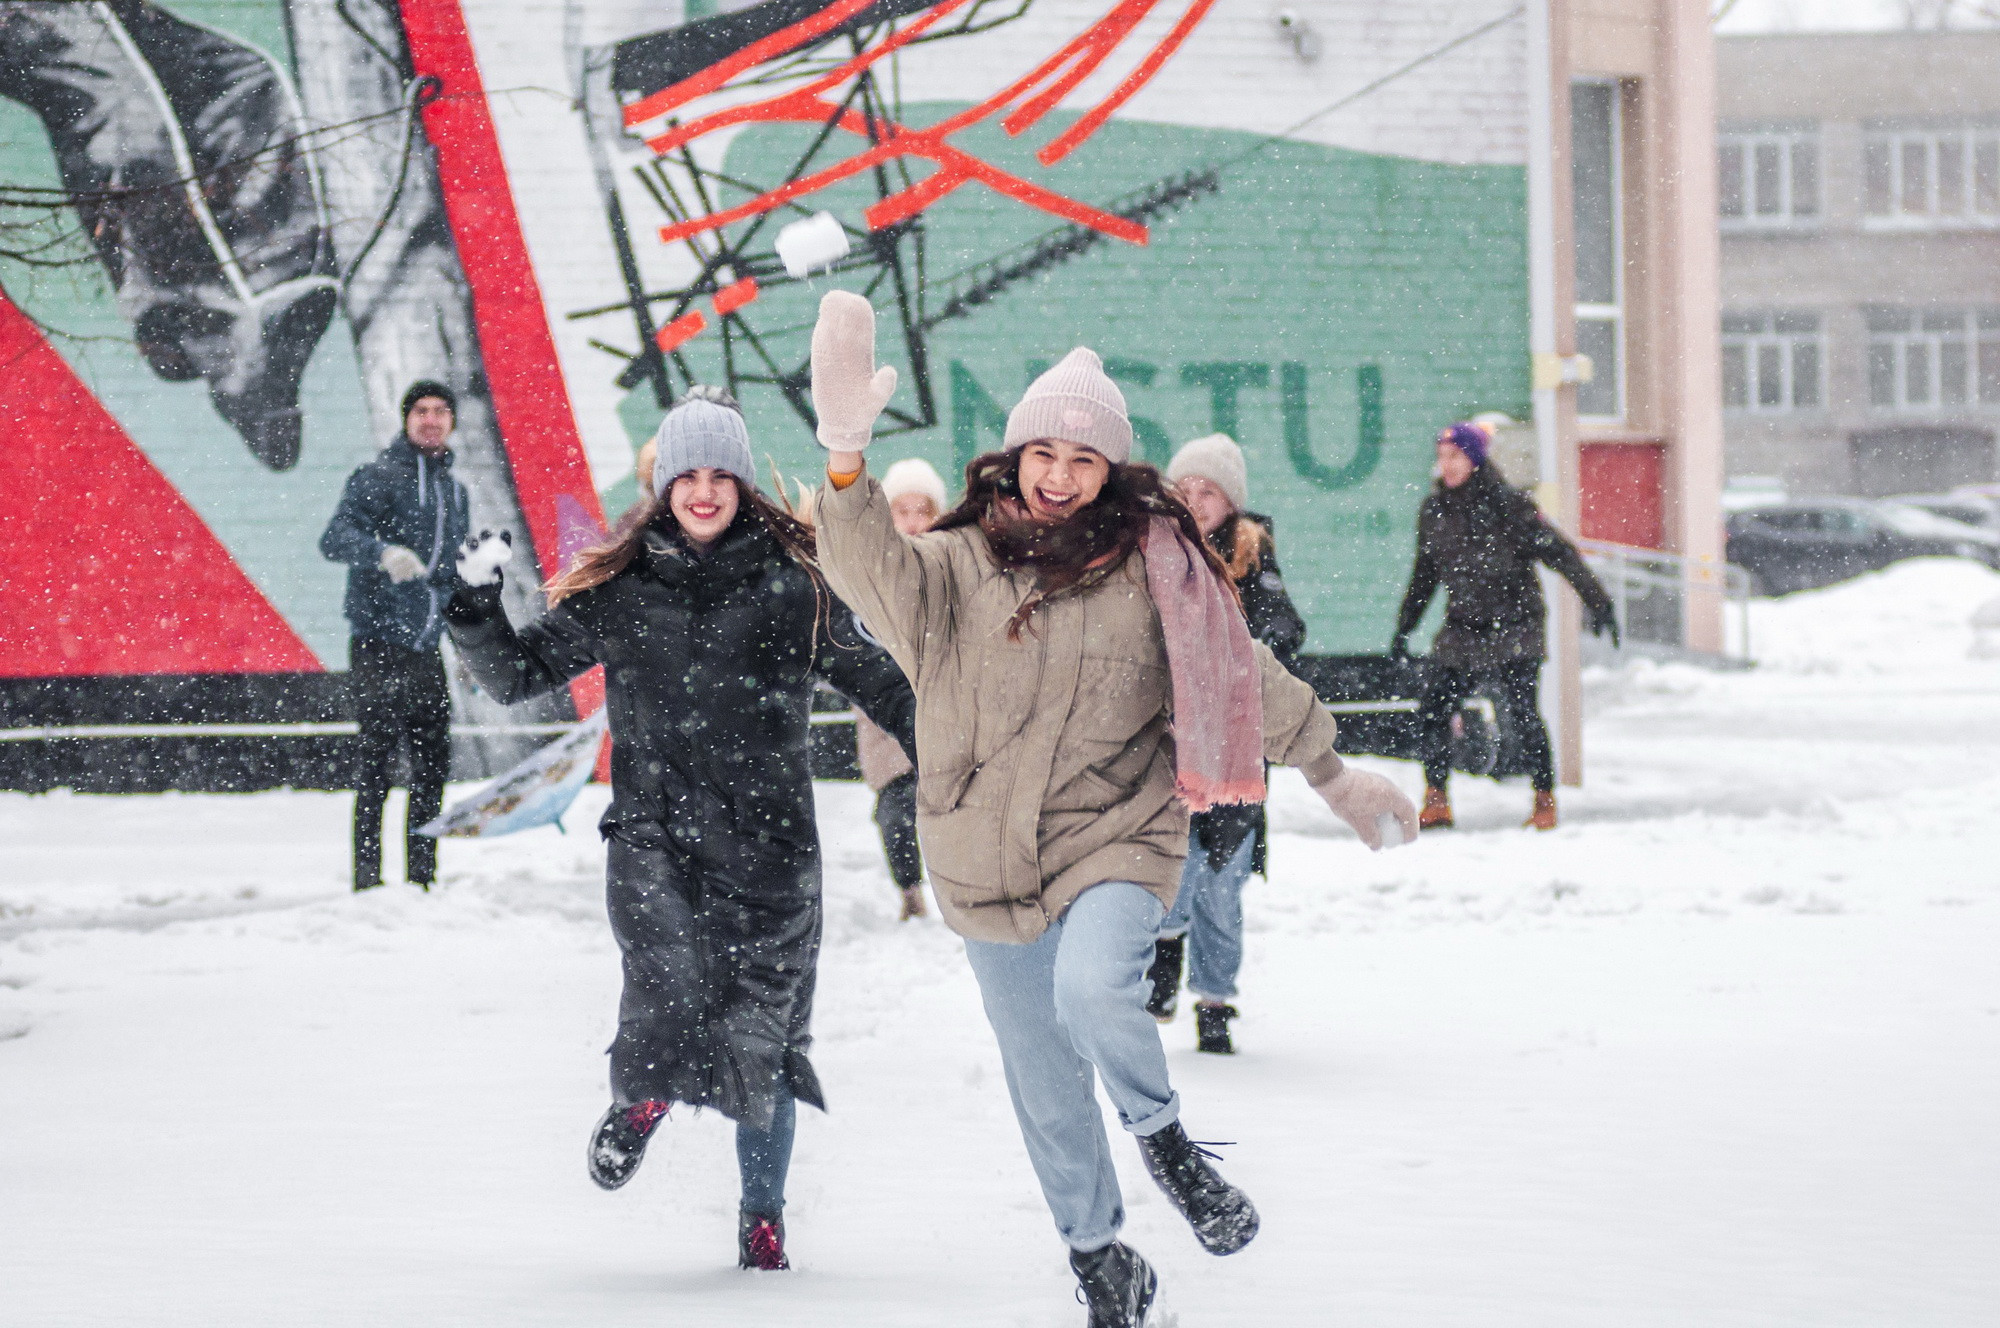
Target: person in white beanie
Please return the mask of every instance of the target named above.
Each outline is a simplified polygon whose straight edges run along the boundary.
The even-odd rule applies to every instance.
[[[916,778],[914,764],[893,737],[862,714],[855,714],[857,760],[864,782],[877,795],[874,816],[893,880],[901,896],[900,922],[926,915],[922,883],[922,860],[916,828]],[[921,458],[907,458],[890,465],[881,483],[897,530],[907,538],[926,533],[944,513],[947,495],[944,481],[937,471]]]
[[[1143,1326],[1158,1283],[1147,1261],[1118,1240],[1125,1211],[1093,1084],[1100,1081],[1154,1178],[1211,1254],[1235,1253],[1257,1234],[1257,1209],[1187,1136],[1156,1023],[1146,1014],[1144,974],[1187,855],[1189,809],[1262,798],[1264,759],[1305,767],[1310,782],[1369,844],[1382,844],[1381,817],[1398,819],[1413,838],[1416,809],[1388,780],[1345,766],[1333,749],[1335,724],[1310,690],[1249,635],[1225,571],[1188,511],[1153,467],[1131,461],[1133,433],[1122,395],[1091,350],[1079,347],[1038,378],[1008,416],[1003,449],[969,464],[965,497],[928,533],[912,539],[898,533],[882,485],[866,473],[864,452],[897,375],[874,364],[874,314],[863,297],[836,290],[823,298],[812,346],[812,393],[829,472],[817,508],[820,559],[829,581],[913,681],[917,699],[918,826],[934,896],[945,922],[961,935],[1000,1049],[1023,1138],[1096,1328]]]
[[[612,1104],[597,1123],[586,1154],[589,1175],[606,1190],[625,1184],[642,1162],[649,1139],[675,1104],[712,1108],[735,1123],[741,1189],[737,1249],[743,1268],[785,1269],[783,1213],[798,1101],[824,1105],[808,1050],[821,925],[821,867],[810,775],[810,709],[819,678],[910,743],[913,697],[895,663],[861,634],[815,570],[813,532],[756,490],[747,425],[730,396],[698,388],[663,419],[639,500],[604,542],[583,552],[546,587],[550,609],[536,622],[516,630],[502,608],[498,565],[469,546],[445,617],[460,655],[483,691],[506,704],[553,690],[602,665],[610,730],[612,800],[599,828],[607,842],[606,902],[625,977],[610,1058]]]
[[[910,457],[889,465],[882,478],[882,486],[899,530],[908,537],[924,533],[943,515],[949,504],[944,480],[932,466],[921,458]]]
[[[1250,875],[1264,870],[1266,820],[1262,803],[1217,806],[1192,816],[1188,852],[1177,897],[1162,926],[1148,978],[1152,986],[1147,1008],[1163,1024],[1174,1017],[1185,956],[1190,988],[1196,997],[1197,1050],[1226,1055],[1234,1051],[1228,1022],[1239,1014],[1233,1002],[1243,953],[1242,890]],[[1187,443],[1174,455],[1166,473],[1233,582],[1250,633],[1288,667],[1305,641],[1306,626],[1288,596],[1276,560],[1268,518],[1249,512],[1248,472],[1240,447],[1226,435],[1214,434]]]

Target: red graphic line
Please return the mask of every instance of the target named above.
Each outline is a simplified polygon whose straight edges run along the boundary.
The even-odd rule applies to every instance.
[[[931,131],[898,130],[890,140],[811,176],[804,177],[733,208],[660,229],[661,241],[671,243],[768,212],[790,200],[862,172],[897,155],[920,155],[940,164],[940,173],[871,207],[865,216],[871,229],[878,229],[925,206],[972,178],[1004,195],[1057,216],[1139,245],[1147,241],[1146,227],[1043,188],[990,165],[958,149],[930,141]],[[822,123],[834,108],[826,107],[825,112],[796,117],[812,123]]]
[[[711,302],[719,315],[728,315],[756,300],[760,292],[755,278],[746,277],[716,292]]]
[[[1054,164],[1091,136],[1127,101],[1147,84],[1193,31],[1214,4],[1214,0],[1195,0],[1171,31],[1126,78],[1110,97],[1079,119],[1067,130],[1037,152],[1037,158],[1046,166]]]
[[[1081,56],[1069,70],[1039,94],[1007,117],[1001,125],[1009,135],[1016,136],[1037,122],[1078,84],[1094,72],[1131,31],[1157,5],[1157,0],[1123,0],[1115,9],[1074,39],[1036,73],[1036,78],[1074,56]]]
[[[945,0],[890,36],[877,47],[867,50],[818,78],[769,100],[745,104],[701,117],[683,126],[675,126],[647,141],[647,147],[662,156],[685,143],[725,127],[772,118],[766,110],[804,101],[826,109],[812,119],[822,123],[831,107],[817,97],[901,48],[955,9],[962,7],[969,0]]]
[[[975,181],[1023,204],[1138,245],[1148,242],[1146,227],[1033,184],[943,142],[950,135],[997,112],[1060,72],[1053,83],[1002,122],[1015,135],[1035,122],[1102,63],[1159,1],[1124,0],[1029,73],[992,97],[921,131],[830,104],[818,94],[854,77],[961,6],[964,0],[945,0],[876,45],[803,86],[771,98],[723,110],[668,129],[647,143],[662,155],[721,128],[755,122],[827,123],[873,142],[867,151],[725,210],[661,228],[662,242],[673,243],[757,216],[898,157],[916,156],[932,161],[939,169],[926,179],[871,206],[864,215],[870,229],[882,229],[919,212],[966,183]],[[1095,133],[1110,116],[1155,76],[1213,5],[1213,0],[1194,0],[1171,31],[1120,84],[1113,94],[1037,154],[1044,164],[1053,164]],[[733,58],[736,73],[751,67],[740,60],[753,47]],[[704,74],[675,86],[689,88]]]
[[[424,122],[436,159],[447,215],[472,294],[476,326],[497,421],[517,496],[539,558],[552,562],[561,542],[557,496],[567,494],[602,525],[603,513],[576,428],[537,279],[526,246],[482,80],[459,0],[400,0],[414,72],[439,78],[444,92],[423,109]],[[602,701],[602,673],[596,670],[571,684],[579,715],[591,714]]]
[[[670,353],[706,328],[706,320],[700,309],[691,310],[661,327],[656,333],[656,342],[663,353]]]
[[[739,73],[784,54],[822,34],[869,6],[874,0],[838,0],[819,13],[772,34],[692,76],[625,108],[624,123],[628,127],[653,119],[694,98],[716,90]]]

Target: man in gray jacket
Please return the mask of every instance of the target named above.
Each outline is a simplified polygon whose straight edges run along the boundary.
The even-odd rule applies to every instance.
[[[445,385],[427,380],[413,384],[402,400],[404,429],[375,460],[355,470],[319,543],[323,556],[349,566],[344,608],[351,627],[349,680],[358,722],[353,833],[353,883],[357,891],[381,885],[382,814],[399,749],[407,737],[410,775],[406,827],[406,867],[408,880],[427,889],[435,878],[436,841],[415,831],[439,813],[449,765],[449,696],[438,642],[444,629],[443,609],[455,584],[454,552],[469,532],[468,493],[451,474],[450,436],[455,426],[455,397]]]

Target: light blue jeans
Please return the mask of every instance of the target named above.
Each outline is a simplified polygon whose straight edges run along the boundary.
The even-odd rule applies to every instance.
[[[735,1128],[741,1190],[740,1206],[746,1211],[766,1216],[781,1214],[785,1204],[784,1191],[792,1153],[796,1123],[796,1102],[789,1091],[782,1091],[777,1098],[770,1131],[758,1131],[739,1123]]]
[[[1220,869],[1211,868],[1208,852],[1191,836],[1176,903],[1160,927],[1162,939],[1188,935],[1188,989],[1199,999],[1221,1002],[1234,998],[1243,955],[1243,923],[1242,890],[1252,872],[1256,835],[1251,833]]]
[[[965,948],[1002,1055],[1008,1087],[1028,1152],[1059,1232],[1073,1250],[1099,1250],[1117,1238],[1124,1216],[1119,1186],[1093,1084],[1099,1075],[1126,1131],[1143,1137],[1176,1121],[1181,1103],[1170,1085],[1157,1024],[1145,1011],[1147,969],[1164,909],[1152,894],[1132,882],[1110,881],[1091,886],[1037,942],[1024,945],[967,940]]]

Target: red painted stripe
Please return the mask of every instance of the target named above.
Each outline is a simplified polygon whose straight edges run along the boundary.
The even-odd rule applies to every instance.
[[[624,122],[628,128],[659,116],[692,99],[718,89],[737,74],[784,53],[820,35],[868,7],[875,0],[837,0],[822,11],[746,46],[735,54],[670,87],[653,94],[625,109]]]
[[[756,280],[750,277],[746,277],[716,292],[712,302],[718,315],[728,315],[756,300],[760,292]]]
[[[656,342],[662,353],[670,353],[705,329],[707,323],[705,317],[699,309],[693,309],[662,326],[656,333]]]
[[[323,671],[320,662],[183,498],[23,313],[0,293],[0,539],[0,677]]]
[[[1153,49],[1108,98],[1076,121],[1062,134],[1037,152],[1037,158],[1045,165],[1053,165],[1093,134],[1128,100],[1146,85],[1200,23],[1214,4],[1214,0],[1193,0],[1188,9],[1164,39]]]
[[[400,0],[414,72],[439,78],[444,89],[423,111],[426,133],[434,148],[447,215],[471,291],[485,368],[518,499],[539,558],[552,562],[561,540],[557,496],[567,494],[602,524],[603,513],[569,403],[543,301],[519,221],[504,160],[459,0]],[[595,673],[571,685],[580,714],[589,714],[602,700],[602,678]]]

